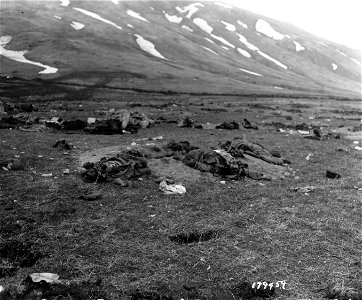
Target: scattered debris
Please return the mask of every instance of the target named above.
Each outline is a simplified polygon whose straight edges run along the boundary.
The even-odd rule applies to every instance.
[[[58,283],[60,282],[59,278],[60,276],[56,274],[50,273],[33,273],[29,275],[33,282],[39,282],[44,281],[48,283]]]
[[[25,166],[23,162],[18,159],[11,159],[6,161],[0,162],[0,166],[4,171],[8,171],[10,170],[15,171],[24,170],[25,168]]]
[[[54,175],[51,173],[45,173],[40,175],[43,177],[51,177]]]
[[[236,121],[233,121],[229,122],[224,122],[221,124],[216,126],[216,127],[214,128],[219,129],[236,130],[240,128],[240,126]]]
[[[194,120],[193,120],[188,116],[184,117],[186,118],[181,119],[178,123],[178,127],[187,128],[192,128],[194,124]]]
[[[26,113],[18,113],[20,114],[12,115],[7,115],[3,116],[0,120],[0,129],[17,129],[22,126],[27,125],[31,125],[39,123],[39,119],[37,116],[33,116]]]
[[[145,158],[137,156],[138,153],[129,154],[131,153],[124,151],[116,156],[109,158],[103,158],[97,163],[87,163],[82,166],[87,170],[82,175],[83,181],[88,182],[111,182],[118,178],[125,180],[136,179],[144,175],[150,174],[150,170],[147,166],[147,161]]]
[[[155,141],[158,140],[163,140],[163,136],[157,136],[150,139],[153,140]]]
[[[87,122],[88,125],[93,124],[95,123],[97,119],[93,117],[88,117]]]
[[[112,109],[105,117],[104,119],[98,119],[93,123],[88,125],[84,130],[92,134],[120,134],[124,133],[124,130],[132,133],[136,133],[141,127],[143,129],[155,124],[155,120],[151,119],[144,115],[137,112],[130,112],[127,110],[120,110],[116,111]]]
[[[296,191],[304,193],[309,193],[315,190],[317,188],[314,186],[307,186],[303,187],[296,187],[291,189],[294,191]]]
[[[73,147],[72,145],[67,142],[63,139],[58,141],[53,145],[53,148],[55,148],[67,150],[71,150]]]
[[[217,150],[205,150],[192,146],[187,142],[171,142],[167,145],[171,150],[176,152],[173,158],[178,159],[188,166],[203,172],[209,172],[215,175],[230,179],[239,179],[246,176],[258,180],[264,179],[267,180],[275,179],[276,177],[283,178],[285,172],[283,167],[277,167],[287,163],[285,159],[275,157],[263,146],[249,142],[242,138],[237,138],[232,141],[220,142]]]
[[[303,135],[309,135],[310,133],[310,131],[308,130],[297,130],[297,132]]]
[[[312,153],[309,153],[306,157],[305,159],[308,160],[310,160],[310,158],[312,155]]]
[[[184,186],[175,184],[169,184],[165,181],[161,181],[159,185],[160,190],[163,191],[164,194],[185,194],[186,192],[186,190]]]
[[[341,175],[333,171],[327,170],[326,171],[326,177],[329,178],[333,179],[337,179],[341,178]]]
[[[16,109],[19,111],[30,113],[31,112],[37,110],[33,105],[34,104],[24,103],[17,103],[19,104],[15,104],[14,107]]]
[[[244,120],[243,127],[246,129],[251,129],[258,130],[258,126],[254,124],[253,124],[248,120],[245,118]]]
[[[352,128],[352,132],[357,132],[362,131],[362,123],[358,124],[360,125],[355,126]]]

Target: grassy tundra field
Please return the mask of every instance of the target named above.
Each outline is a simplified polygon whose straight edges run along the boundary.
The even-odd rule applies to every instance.
[[[361,123],[360,102],[351,100],[265,97],[260,98],[221,96],[200,96],[124,93],[107,97],[102,103],[89,101],[38,101],[35,114],[48,117],[61,115],[81,118],[94,116],[96,105],[99,110],[126,109],[142,112],[153,118],[164,116],[178,118],[188,115],[197,122],[204,123],[241,122],[245,118],[258,125],[259,130],[243,129],[236,130],[181,128],[174,123],[160,123],[134,134],[112,135],[92,135],[81,132],[26,132],[15,130],[0,130],[0,162],[16,156],[24,166],[20,170],[0,171],[1,195],[0,226],[0,284],[6,291],[5,299],[260,299],[270,297],[276,299],[361,299],[361,200],[362,190],[361,153],[356,142],[362,143],[361,135],[350,130]],[[187,141],[196,146],[212,147],[221,141],[231,140],[242,135],[248,140],[278,151],[291,162],[283,179],[268,181],[257,181],[249,178],[234,181],[212,176],[196,176],[185,168],[183,184],[187,191],[185,195],[166,195],[161,192],[152,175],[133,182],[132,187],[122,187],[109,183],[84,183],[76,171],[80,164],[80,157],[90,151],[96,150],[103,154],[117,146],[146,143],[145,138],[164,137],[155,144],[163,144],[171,140]],[[311,140],[291,129],[278,131],[272,122],[292,125],[303,123],[321,126],[323,133],[333,133],[327,140]],[[26,280],[29,274],[43,272],[54,273],[60,276],[61,283],[37,285]],[[286,284],[267,293],[250,292],[250,285],[254,282],[274,283],[285,280]],[[63,138],[76,147],[68,151],[52,148],[53,143]],[[94,201],[86,201],[79,198],[86,191],[101,192],[102,198]],[[326,177],[326,169],[340,173],[341,179],[331,179]],[[293,188],[314,186],[310,192]],[[63,169],[70,169],[70,174],[63,174]],[[181,238],[188,235],[196,238]],[[339,133],[342,138],[334,138]],[[51,177],[41,176],[51,173]]]

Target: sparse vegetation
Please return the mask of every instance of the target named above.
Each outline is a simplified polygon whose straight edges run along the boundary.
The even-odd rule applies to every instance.
[[[271,126],[262,126],[265,119],[293,123],[300,122],[326,124],[321,128],[326,132],[341,125],[354,127],[358,122],[332,118],[340,113],[328,112],[332,120],[327,123],[324,119],[309,120],[309,116],[317,114],[326,107],[350,110],[357,103],[326,100],[319,103],[305,99],[294,100],[294,105],[289,104],[291,99],[256,99],[260,106],[250,107],[247,100],[234,97],[203,97],[197,100],[208,108],[224,107],[227,111],[208,112],[192,104],[192,96],[180,102],[173,96],[152,96],[145,94],[132,94],[144,105],[136,108],[153,116],[190,111],[199,122],[241,121],[246,117],[259,125],[259,130],[207,130],[188,128],[178,128],[176,124],[159,124],[134,134],[105,136],[101,135],[54,133],[32,133],[13,130],[1,130],[0,161],[19,154],[25,170],[0,172],[1,192],[0,252],[2,252],[0,285],[9,287],[11,297],[27,289],[29,300],[37,297],[29,292],[33,287],[23,280],[32,272],[50,272],[58,274],[70,286],[56,285],[41,289],[46,300],[61,294],[68,299],[225,299],[252,299],[255,294],[243,294],[245,282],[286,280],[286,290],[275,289],[274,299],[321,299],[331,294],[328,290],[329,285],[343,285],[344,290],[360,295],[361,235],[361,189],[362,184],[361,171],[361,153],[353,148],[352,140],[330,138],[324,141],[308,140],[297,134],[281,133]],[[163,195],[152,178],[134,182],[133,188],[124,188],[111,184],[85,184],[73,171],[79,166],[78,155],[86,150],[122,144],[127,145],[139,138],[164,136],[164,141],[177,138],[203,147],[214,146],[216,141],[230,140],[241,135],[270,148],[278,150],[291,161],[296,174],[281,180],[263,182],[248,179],[220,184],[220,179],[215,177],[183,182],[188,192],[184,195]],[[290,114],[294,120],[286,121],[284,117],[270,114],[270,109],[261,112],[267,106],[290,108],[298,104],[302,116]],[[93,113],[93,103],[81,102],[83,111],[67,110],[63,115],[81,116]],[[51,147],[55,141],[65,139],[77,147],[64,156],[64,150]],[[88,202],[78,198],[86,191],[102,192],[102,199]],[[126,107],[127,102],[113,102],[103,101],[104,109]],[[329,179],[324,176],[327,168],[342,174],[341,179]],[[291,187],[316,186],[313,191],[306,194],[294,191]],[[51,103],[51,107],[59,106],[76,107],[78,102]],[[39,102],[39,114],[49,114],[48,104]],[[32,264],[21,264],[29,255],[35,259]],[[176,104],[158,110],[157,105],[171,102]],[[72,171],[70,175],[61,174],[66,167]],[[53,173],[52,177],[41,177],[42,173]],[[245,113],[235,112],[236,108],[245,109]],[[348,152],[336,151],[343,146]],[[345,299],[337,291],[337,299]],[[312,152],[309,162],[304,158]],[[26,254],[18,253],[23,248]]]

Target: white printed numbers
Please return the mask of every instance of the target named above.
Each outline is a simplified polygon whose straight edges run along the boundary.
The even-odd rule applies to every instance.
[[[266,290],[269,286],[270,291],[273,288],[274,284],[274,283],[269,283],[269,284],[266,282],[255,282],[252,284],[252,288],[260,289],[262,285]],[[277,288],[281,287],[279,288],[285,289],[286,281],[284,280],[282,281],[277,281],[275,284],[275,287]]]

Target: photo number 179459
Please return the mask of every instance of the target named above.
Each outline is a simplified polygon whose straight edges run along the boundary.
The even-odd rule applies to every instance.
[[[273,282],[269,283],[267,282],[255,282],[252,284],[252,288],[260,289],[263,285],[264,289],[267,289],[269,287],[270,291],[273,287],[278,288],[285,289],[286,281],[284,280],[280,281],[278,281],[274,283]]]

